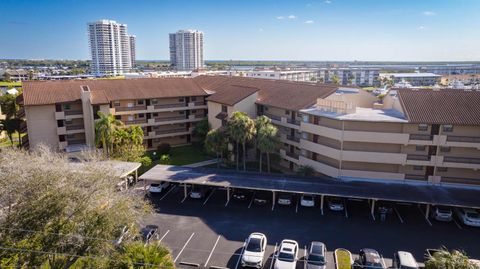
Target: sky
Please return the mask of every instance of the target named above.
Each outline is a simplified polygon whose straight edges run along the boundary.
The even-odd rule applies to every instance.
[[[270,0],[225,0],[221,1],[197,0],[55,0],[0,0],[0,58],[13,59],[89,59],[87,23],[101,19],[110,19],[128,25],[128,32],[137,36],[137,60],[168,60],[168,33],[183,29],[197,29],[204,32],[205,60],[284,60],[319,61],[480,61],[480,0],[292,0],[288,1]]]

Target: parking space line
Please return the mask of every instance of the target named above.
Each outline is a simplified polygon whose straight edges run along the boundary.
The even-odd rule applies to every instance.
[[[182,203],[190,196],[191,192],[192,191],[188,192],[187,196],[184,197],[181,202]]]
[[[404,223],[403,219],[400,214],[396,206],[393,207],[393,208],[398,218],[402,224]]]
[[[208,263],[218,243],[221,236],[219,235],[217,238],[217,239],[207,259],[204,265],[205,268],[207,268]]]
[[[459,229],[463,229],[461,225],[457,222],[455,218],[452,218],[453,221]]]
[[[344,205],[345,217],[348,218],[348,217],[347,202],[345,201]]]
[[[307,266],[307,258],[306,260],[307,254],[307,246],[305,246],[304,249],[304,255],[303,259],[304,263],[304,268],[308,267]]]
[[[214,188],[210,193],[209,195],[205,200],[203,204],[204,205],[207,203],[210,198],[214,193],[216,189]]]
[[[252,205],[255,197],[255,193],[257,192],[253,192],[253,194],[250,202],[248,208],[251,208]]]
[[[417,205],[418,210],[421,212],[422,216],[430,226],[433,226],[429,219],[426,217],[424,212],[421,208],[420,205]]]
[[[171,230],[167,230],[165,234],[160,238],[158,243],[162,243],[161,242],[167,235],[170,231]]]
[[[296,207],[295,212],[298,213],[299,202],[300,198],[298,197],[296,200]]]
[[[159,200],[162,200],[170,193],[176,188],[177,188],[178,185],[174,185],[176,186],[172,186]]]
[[[246,243],[246,240],[245,240],[242,247],[239,257],[236,264],[235,269],[237,269],[241,259],[242,258]]]
[[[272,260],[270,264],[270,269],[272,269],[274,264],[277,250],[277,243],[276,241],[272,257]]]
[[[186,247],[190,241],[193,237],[195,233],[193,232],[182,248],[178,254],[177,255],[175,259],[174,258],[174,263],[176,262]]]

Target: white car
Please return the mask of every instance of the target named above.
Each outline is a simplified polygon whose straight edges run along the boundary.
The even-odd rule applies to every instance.
[[[305,194],[301,196],[301,198],[300,202],[301,206],[308,207],[313,207],[315,206],[315,202],[314,197],[313,195],[309,195]]]
[[[245,249],[242,256],[241,261],[242,267],[250,267],[259,268],[259,269],[263,267],[264,256],[267,244],[267,239],[265,235],[261,233],[252,233],[247,239]]]
[[[480,227],[480,213],[473,209],[463,208],[456,208],[455,211],[458,217],[465,225],[475,227]]]
[[[281,205],[291,205],[292,201],[292,196],[288,194],[280,194],[278,200],[278,204]]]
[[[343,199],[334,197],[328,199],[328,205],[330,209],[330,210],[335,211],[343,211],[344,209],[344,203]]]
[[[278,254],[276,255],[274,267],[276,269],[295,269],[296,267],[297,262],[298,258],[298,251],[299,249],[297,241],[285,239],[281,243],[279,247]]]
[[[154,183],[150,184],[149,191],[151,193],[160,193],[170,185],[170,183],[168,182],[163,182],[161,183]]]

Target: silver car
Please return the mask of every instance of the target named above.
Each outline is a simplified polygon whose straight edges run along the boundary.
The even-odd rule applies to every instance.
[[[325,269],[326,267],[326,258],[325,256],[327,251],[324,243],[313,241],[315,242],[311,242],[309,250],[307,255],[306,258],[305,268],[308,269]]]
[[[432,211],[432,216],[435,220],[439,221],[443,221],[448,222],[452,221],[453,213],[451,209],[447,207],[437,206]]]

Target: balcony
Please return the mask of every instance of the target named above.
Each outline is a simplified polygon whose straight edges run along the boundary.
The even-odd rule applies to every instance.
[[[68,143],[68,145],[75,145],[86,144],[86,143],[85,139],[72,139],[67,141]]]
[[[418,155],[408,154],[407,156],[407,160],[412,160],[425,161],[429,161],[431,160],[431,156],[427,155]]]
[[[290,157],[298,160],[299,158],[299,154],[294,152],[286,152],[286,156],[289,156]]]
[[[299,158],[300,156],[298,154],[287,152],[283,149],[281,149],[280,152],[280,156],[285,159],[285,160],[290,161],[298,165],[300,164]]]
[[[286,136],[287,140],[288,140],[299,143],[300,142],[300,138],[298,137],[293,136],[289,135]]]
[[[144,105],[140,105],[142,106],[123,107],[115,107],[115,111],[121,112],[126,111],[140,111],[145,110],[148,108]]]
[[[124,122],[126,125],[141,124],[146,124],[147,122],[147,120],[145,119],[137,119],[135,120],[128,120]]]
[[[84,125],[83,124],[81,125],[66,125],[65,127],[67,132],[68,131],[76,130],[80,130],[84,129]]]
[[[29,140],[28,135],[23,135],[25,136],[21,137],[21,146],[26,149],[28,149],[29,145]]]
[[[423,134],[410,134],[410,140],[417,140],[428,141],[432,141],[433,139],[433,135]]]
[[[79,115],[83,115],[83,114],[82,110],[67,110],[63,111],[64,113],[64,115],[68,116]]]
[[[23,106],[17,111],[17,118],[24,118],[25,116],[25,110]]]
[[[57,127],[57,135],[65,135],[66,133],[66,127],[64,126],[60,127]]]
[[[449,136],[451,135],[447,136],[447,141],[450,142],[459,142],[476,143],[480,143],[480,137],[462,136]]]
[[[281,117],[279,116],[273,115],[268,113],[264,113],[264,116],[266,116],[272,120],[279,121],[281,121]]]
[[[300,126],[300,120],[294,119],[289,118],[288,120],[287,118],[287,123],[295,125]]]
[[[20,132],[22,133],[26,133],[27,131],[27,125],[25,121],[22,121],[20,125]]]
[[[175,107],[185,107],[187,106],[183,103],[176,103],[172,104],[161,104],[153,105],[153,108],[156,109],[170,108]]]
[[[424,175],[420,175],[406,174],[405,177],[406,180],[414,180],[427,181],[427,177]]]
[[[173,117],[169,117],[155,118],[154,121],[157,122],[165,122],[181,120],[186,120],[186,117],[184,116],[177,116]]]
[[[159,130],[155,131],[155,135],[171,134],[174,133],[188,132],[189,131],[185,128],[178,128],[174,129],[164,130]]]
[[[471,158],[459,157],[455,157],[445,156],[443,160],[445,162],[459,163],[476,164],[480,164],[480,158]]]

